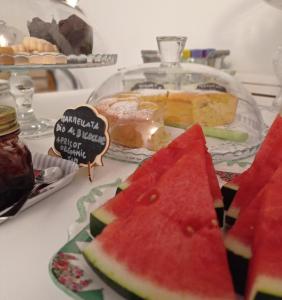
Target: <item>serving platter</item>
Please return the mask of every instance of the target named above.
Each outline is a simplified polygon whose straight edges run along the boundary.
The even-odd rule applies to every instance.
[[[13,65],[0,65],[0,72],[14,72],[32,70],[43,70],[66,69],[74,69],[89,68],[93,68],[116,65],[117,59],[117,54],[94,54],[91,62],[79,63],[56,64],[35,64]]]
[[[49,263],[49,273],[52,280],[56,286],[73,299],[80,300],[119,300],[124,299],[105,283],[91,268],[86,261],[82,253],[83,249],[94,239],[91,235],[89,227],[89,215],[91,211],[100,206],[115,194],[117,186],[121,183],[121,179],[117,178],[114,182],[95,187],[89,191],[87,195],[81,197],[77,202],[77,210],[78,216],[76,220],[70,227],[68,232],[69,240],[54,254]],[[249,163],[249,161],[245,161],[238,164],[223,163],[219,166],[221,170],[217,171],[218,177],[220,184],[224,184],[228,180],[237,174],[243,171]],[[227,169],[232,171],[223,171]]]

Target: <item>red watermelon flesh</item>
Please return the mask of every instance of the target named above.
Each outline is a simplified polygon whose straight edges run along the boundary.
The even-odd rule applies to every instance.
[[[239,188],[241,182],[243,182],[244,178],[246,175],[248,171],[247,169],[246,171],[241,174],[236,176],[231,180],[230,181],[225,183],[221,188],[222,198],[223,196],[224,210],[226,211],[228,210]],[[233,225],[234,221],[231,217],[231,219],[227,217],[225,221],[227,225]]]
[[[170,143],[167,147],[162,149],[156,153],[149,159],[145,160],[143,164],[127,179],[127,183],[133,182],[137,179],[139,179],[144,176],[153,172],[157,173],[157,176],[160,176],[168,170],[174,163],[191,149],[194,145],[194,143],[201,143],[205,148],[205,138],[201,126],[196,124],[189,129]],[[216,207],[223,207],[222,197],[219,185],[214,168],[210,154],[206,150],[206,159],[207,167],[209,178],[210,186],[214,201]]]
[[[193,219],[195,223],[207,222],[207,217],[215,222],[216,222],[216,217],[211,193],[208,178],[205,157],[205,149],[200,145],[195,144],[190,153],[185,155],[174,164],[174,166],[163,175],[152,189],[137,200],[144,205],[150,205],[160,212],[178,223],[185,223],[187,219]]]
[[[252,247],[257,225],[262,220],[259,216],[261,208],[265,202],[271,202],[274,209],[278,206],[282,206],[282,199],[280,194],[282,178],[282,165],[280,165],[268,182],[260,192],[240,214],[238,219],[234,226],[228,232],[225,239],[225,245],[228,251],[233,253],[231,256],[229,252],[229,262],[235,284],[235,289],[238,291],[244,291],[244,286],[247,282],[242,282],[241,278],[247,278],[248,261],[249,261],[253,254]],[[238,268],[242,271],[238,273]],[[240,268],[238,264],[242,264]]]
[[[230,275],[228,271],[226,256],[220,231],[214,220],[215,212],[209,187],[206,164],[205,149],[202,145],[196,143],[189,154],[185,155],[172,166],[160,179],[148,195],[139,199],[139,204],[128,217],[120,218],[106,227],[102,233],[86,249],[84,253],[87,259],[94,267],[108,277],[136,295],[146,299],[176,300],[180,299],[213,300],[218,299],[226,300],[234,298]]]
[[[214,202],[214,204],[216,208],[223,207],[223,201],[221,192],[215,169],[212,160],[211,156],[206,150],[206,165],[208,178],[211,194],[213,198]]]
[[[265,186],[261,189],[257,196],[253,198],[243,211],[241,211],[237,220],[234,226],[230,229],[226,235],[225,240],[225,244],[227,249],[233,252],[238,255],[242,256],[248,259],[251,257],[252,253],[251,249],[253,236],[254,236],[256,221],[257,223],[257,217],[260,209],[261,203],[267,196],[267,195],[276,183],[282,180],[282,169],[278,168],[274,174],[269,179]]]
[[[256,220],[257,222],[257,216],[260,208],[261,198],[262,194],[261,193],[249,204],[247,209],[241,213],[235,224],[228,232],[225,239],[225,245],[227,249],[233,252],[237,255],[243,256],[248,259],[250,259],[252,252],[251,248],[252,244],[252,240],[254,235]]]
[[[195,125],[185,133],[170,144],[170,146],[161,150],[155,154],[152,158],[145,161],[140,168],[137,169],[130,178],[131,184],[130,186],[111,199],[105,204],[92,213],[93,216],[104,223],[108,224],[118,217],[124,217],[130,214],[135,206],[139,204],[140,198],[145,191],[150,191],[150,189],[169,169],[173,168],[174,164],[183,156],[187,154],[192,157],[198,152],[194,150],[198,148],[206,160],[206,169],[208,173],[208,177],[210,188],[212,194],[215,208],[223,209],[221,194],[218,182],[211,158],[205,147],[205,142],[201,127],[199,125]],[[195,166],[190,162],[189,168],[187,171],[191,172]],[[220,213],[219,223],[222,223]]]
[[[176,213],[178,217],[182,214],[185,216],[190,211],[192,215],[199,210],[199,218],[201,213],[205,215],[206,211],[210,210],[214,212],[214,219],[216,219],[215,215],[214,207],[213,199],[211,195],[206,166],[206,150],[202,143],[194,141],[194,146],[187,150],[187,154],[182,157],[153,184],[145,185],[144,177],[134,182],[127,188],[101,207],[95,210],[93,214],[96,218],[107,224],[120,217],[124,217],[129,216],[136,207],[141,206],[145,206],[164,201],[166,206],[170,205],[169,211],[171,215]],[[191,203],[191,198],[197,198],[194,206],[187,207],[187,203]],[[157,177],[152,175],[149,182],[153,182]],[[202,205],[200,200],[205,199],[204,205]],[[163,204],[157,204],[161,206]]]
[[[205,138],[201,126],[197,124],[195,124],[181,135],[172,141],[167,147],[162,149],[154,154],[150,159],[145,160],[139,168],[137,168],[135,172],[129,177],[127,181],[132,182],[137,179],[139,179],[144,176],[152,172],[157,172],[155,173],[161,174],[165,172],[169,167],[191,148],[196,140],[202,141],[203,145],[205,145]]]
[[[272,202],[276,201],[279,205],[280,201],[282,205],[282,198],[278,191],[281,190],[282,174],[282,163],[280,165],[269,179],[268,181],[255,198],[253,198],[243,211],[241,211],[237,220],[235,224],[228,232],[226,236],[225,244],[228,244],[228,241],[235,240],[242,245],[245,249],[248,248],[249,256],[243,251],[244,253],[240,252],[241,255],[250,258],[251,256],[251,251],[252,243],[254,235],[256,223],[258,219],[258,215],[260,211],[261,206],[264,201],[270,201],[267,199],[272,199]],[[239,251],[237,247],[236,252]]]
[[[221,235],[218,227],[211,224],[204,226],[203,224],[193,231],[189,230],[194,220],[188,221],[185,226],[174,221],[160,213],[151,206],[138,208],[128,218],[120,219],[106,227],[102,234],[89,245],[84,252],[87,259],[94,267],[108,277],[136,295],[145,299],[177,300],[184,299],[207,300],[224,300],[235,299]]]
[[[280,181],[280,185],[278,181],[269,192],[266,199],[262,202],[258,217],[259,221],[257,223],[253,243],[253,257],[251,261],[248,279],[248,295],[247,299],[255,299],[256,295],[264,296],[260,299],[282,299],[282,276],[281,272],[282,268],[282,210],[281,187],[281,179]]]
[[[120,217],[125,217],[129,215],[136,206],[136,201],[141,195],[147,191],[149,186],[154,186],[157,180],[157,174],[151,173],[146,176],[134,181],[130,186],[106,202],[102,207],[97,209],[95,214],[99,218],[99,212],[102,211],[104,216],[106,214],[105,218],[103,215],[101,220],[108,224],[112,222],[116,219]]]
[[[266,183],[273,173],[278,166],[282,159],[282,153],[281,149],[282,145],[282,119],[280,115],[278,115],[271,126],[265,139],[256,155],[255,159],[248,171],[246,176],[242,177],[244,178],[240,183],[240,187],[226,215],[236,218],[238,217],[240,209],[243,210],[246,205],[256,196]]]

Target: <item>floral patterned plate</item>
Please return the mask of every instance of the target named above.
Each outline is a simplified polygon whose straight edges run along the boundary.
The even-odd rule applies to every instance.
[[[49,264],[49,273],[52,279],[57,286],[74,299],[79,300],[119,300],[124,299],[113,290],[96,275],[83,257],[82,251],[85,246],[92,241],[93,238],[90,233],[89,224],[89,212],[101,205],[115,194],[117,186],[121,183],[121,179],[118,179],[114,182],[93,188],[87,195],[80,198],[77,203],[77,208],[79,216],[74,224],[69,228],[69,241],[54,255]],[[243,164],[237,164],[231,166],[232,171],[228,172],[222,170],[216,171],[221,184],[230,179],[235,175],[234,170],[238,173],[242,171],[250,162]]]
[[[82,250],[92,239],[89,228],[88,221],[89,212],[97,207],[114,195],[117,187],[120,183],[122,179],[118,179],[114,182],[93,188],[87,195],[80,198],[77,202],[78,217],[75,223],[69,228],[69,241],[54,255],[49,264],[49,273],[52,279],[57,286],[74,299],[81,300],[117,300],[124,299],[110,288],[95,274],[87,263],[82,254]]]

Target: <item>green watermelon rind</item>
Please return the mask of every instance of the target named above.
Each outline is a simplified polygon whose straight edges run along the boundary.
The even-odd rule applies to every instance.
[[[95,237],[99,235],[107,225],[98,218],[97,218],[93,212],[90,215],[90,231],[92,236]]]
[[[240,210],[239,208],[230,206],[225,216],[225,225],[229,227],[232,227],[236,222],[239,216]]]
[[[86,261],[91,268],[105,283],[119,294],[127,299],[134,300],[141,300],[144,298],[141,298],[132,292],[127,289],[123,287],[117,283],[112,279],[97,268],[91,259],[90,259],[88,253],[87,255],[87,251],[84,252],[83,255]]]
[[[281,300],[282,298],[282,288],[281,279],[280,279],[265,275],[260,275],[256,280],[254,285],[254,289],[250,291],[249,299],[260,300]]]
[[[282,299],[282,295],[278,296],[276,296],[272,294],[265,292],[260,292],[260,291],[256,293],[254,300],[280,300]]]
[[[112,257],[103,252],[102,248],[97,240],[95,240],[95,248],[93,247],[93,243],[84,249],[83,254],[87,262],[96,274],[102,278],[112,288],[121,295],[131,300],[151,299],[174,300],[184,300],[183,293],[178,293],[165,288],[131,272],[124,266]],[[187,299],[201,300],[204,298],[191,294],[186,294]]]
[[[229,235],[225,238],[224,243],[226,250],[229,267],[231,274],[234,287],[236,293],[240,295],[244,295],[245,293],[248,273],[249,263],[252,256],[252,252],[251,247],[243,243],[234,237]]]
[[[230,207],[235,196],[239,188],[239,186],[234,184],[228,183],[227,183],[222,186],[221,191],[223,197],[224,209],[226,211],[228,211],[229,207]]]
[[[109,214],[109,213],[102,205],[101,207],[95,210],[90,213],[90,231],[93,237],[94,236],[95,237],[101,233],[105,227],[114,221],[115,221],[116,217],[113,215]]]

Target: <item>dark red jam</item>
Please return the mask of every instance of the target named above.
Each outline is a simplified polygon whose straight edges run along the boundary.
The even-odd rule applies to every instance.
[[[14,132],[14,133],[2,136],[0,136],[0,211],[10,206],[18,201],[23,197],[27,196],[32,189],[34,185],[34,177],[31,154],[29,150],[22,142],[18,137],[19,131]]]

